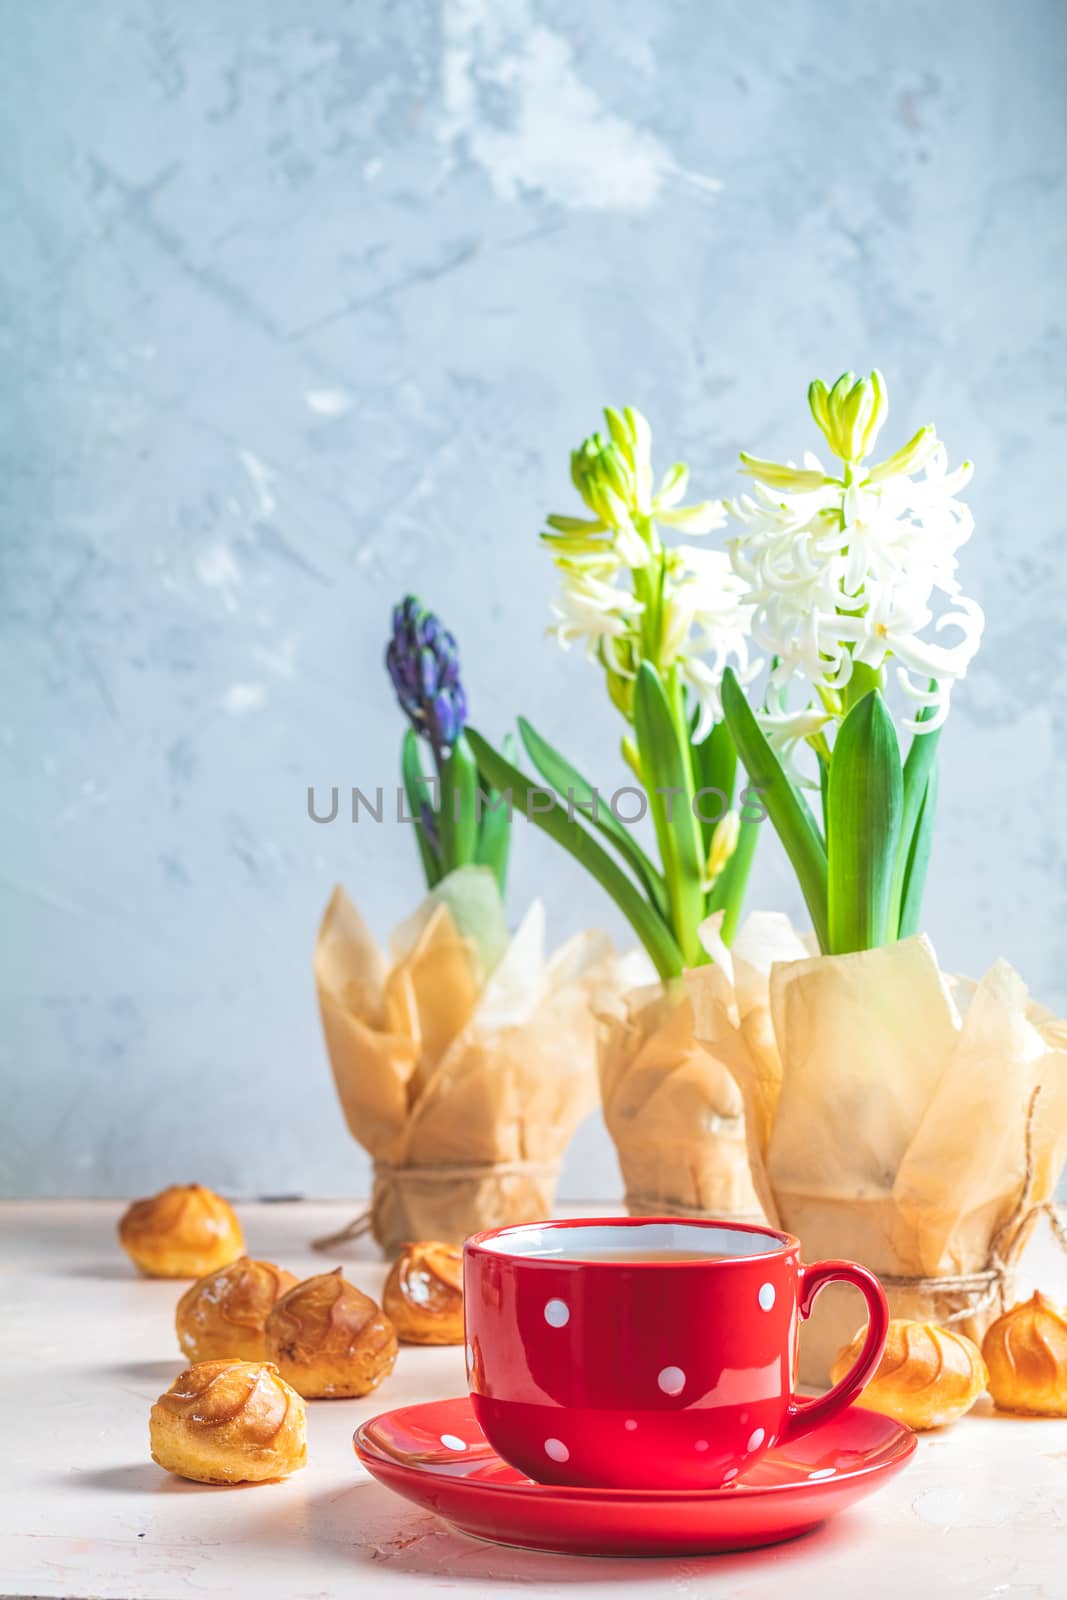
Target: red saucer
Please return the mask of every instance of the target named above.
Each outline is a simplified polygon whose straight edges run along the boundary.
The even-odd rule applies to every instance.
[[[482,1435],[467,1397],[400,1408],[371,1419],[357,1429],[353,1443],[358,1458],[374,1477],[409,1500],[436,1513],[462,1531],[493,1543],[575,1554],[626,1555],[671,1555],[711,1553],[766,1545],[798,1536],[876,1490],[908,1461],[916,1448],[916,1435],[892,1419],[854,1406],[795,1442],[769,1450],[745,1478],[718,1490],[604,1490],[537,1485],[501,1460]]]

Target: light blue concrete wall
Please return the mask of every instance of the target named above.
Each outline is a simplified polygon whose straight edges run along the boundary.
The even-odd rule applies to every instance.
[[[666,457],[689,457],[699,493],[730,490],[737,447],[782,454],[803,446],[803,390],[810,376],[881,364],[896,399],[893,436],[934,417],[956,458],[977,460],[965,585],[988,609],[988,638],[943,739],[943,799],[927,921],[945,964],[975,974],[1004,952],[1045,1002],[1065,1008],[1065,655],[1065,10],[1060,2],[657,0],[358,0],[5,0],[0,61],[3,638],[5,1096],[1,1183],[11,1193],[115,1193],[196,1177],[233,1191],[358,1191],[366,1168],[336,1114],[308,971],[315,924],[334,880],[342,877],[383,934],[413,903],[419,879],[409,837],[308,822],[305,786],[390,780],[400,729],[379,661],[390,603],[413,586],[460,632],[477,723],[497,733],[522,709],[611,782],[616,732],[593,671],[542,638],[553,575],[535,537],[543,511],[567,504],[566,453],[607,401],[639,403],[654,420]],[[517,837],[513,904],[545,894],[555,936],[592,921],[620,930],[599,896],[538,834]],[[614,1158],[596,1122],[583,1130],[566,1171],[569,1193],[617,1192]],[[755,899],[797,909],[785,864],[768,837]]]

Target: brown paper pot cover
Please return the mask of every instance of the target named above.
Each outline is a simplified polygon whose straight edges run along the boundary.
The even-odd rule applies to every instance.
[[[1067,1153],[1067,1024],[1031,1001],[1024,983],[1005,961],[997,961],[979,984],[942,974],[929,939],[920,935],[877,950],[838,957],[813,956],[784,916],[756,915],[744,925],[730,952],[719,947],[710,924],[705,933],[716,964],[686,974],[696,1036],[732,1074],[744,1099],[753,1182],[770,1222],[800,1237],[807,1260],[834,1256],[859,1260],[881,1276],[912,1281],[887,1285],[893,1315],[936,1320],[963,1314],[953,1325],[976,1338],[1012,1291],[1011,1272],[1042,1208],[1047,1208]],[[822,1295],[801,1342],[801,1380],[823,1384],[833,1356],[855,1331],[861,1313],[848,1291],[831,1289]],[[929,1279],[975,1278],[969,1288],[929,1285]]]
[[[600,1036],[598,1067],[604,1119],[617,1151],[629,1213],[758,1218],[762,1215],[750,1178],[740,1093],[728,1071],[693,1039],[693,1009],[681,985],[628,981],[644,965],[629,956],[615,965],[612,985],[605,985],[594,997]]]
[[[612,953],[604,935],[580,933],[546,959],[543,910],[535,902],[487,980],[475,942],[461,935],[446,904],[429,903],[394,935],[392,960],[384,956],[345,891],[338,887],[327,906],[315,947],[314,968],[321,1015],[334,1080],[349,1130],[376,1162],[370,1222],[376,1241],[390,1255],[410,1240],[430,1237],[459,1243],[471,1231],[549,1215],[560,1158],[578,1122],[596,1103],[596,1036],[587,993],[588,978]]]

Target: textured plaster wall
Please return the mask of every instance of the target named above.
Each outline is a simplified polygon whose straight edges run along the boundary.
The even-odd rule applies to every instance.
[[[460,632],[477,723],[497,733],[522,709],[611,782],[616,732],[594,671],[543,639],[552,575],[535,537],[544,510],[567,506],[566,453],[607,401],[639,403],[654,420],[665,460],[687,456],[700,494],[730,490],[739,445],[770,454],[803,448],[806,380],[878,362],[891,382],[893,442],[934,417],[954,456],[978,461],[965,585],[988,609],[987,645],[957,701],[943,745],[943,798],[927,923],[945,964],[977,974],[1004,952],[1047,1004],[1065,1007],[1065,769],[1064,181],[1067,14],[1058,0],[732,3],[715,0],[358,0],[3,0],[0,62],[3,637],[4,1106],[0,1180],[10,1193],[116,1193],[195,1176],[236,1192],[357,1192],[366,1173],[332,1100],[308,970],[314,926],[334,880],[342,877],[382,934],[412,906],[419,880],[409,835],[307,821],[305,786],[392,781],[400,728],[379,662],[389,605],[412,585]],[[538,835],[518,832],[513,906],[543,894],[556,937],[591,921],[622,931],[597,892]],[[571,1194],[618,1192],[611,1148],[594,1120],[573,1147],[564,1185]],[[781,855],[767,835],[753,898],[798,910]]]

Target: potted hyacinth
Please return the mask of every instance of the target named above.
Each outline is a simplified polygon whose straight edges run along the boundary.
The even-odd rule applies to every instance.
[[[736,749],[721,712],[719,687],[728,662],[742,684],[751,675],[747,640],[750,616],[745,581],[732,572],[727,553],[687,542],[724,523],[722,508],[713,502],[685,503],[689,472],[682,462],[670,467],[657,486],[653,473],[651,428],[639,411],[606,409],[606,429],[587,438],[571,455],[571,479],[584,504],[585,515],[550,515],[542,538],[562,580],[552,630],[563,649],[579,644],[596,668],[622,725],[621,752],[634,780],[623,809],[614,790],[596,785],[524,718],[518,724],[526,753],[543,783],[538,785],[473,730],[468,736],[483,776],[590,872],[626,916],[646,954],[643,963],[628,959],[599,994],[596,1007],[601,1029],[600,1079],[605,1118],[618,1150],[630,1208],[634,1212],[749,1213],[755,1209],[744,1152],[739,1096],[727,1073],[693,1044],[691,1010],[680,981],[683,970],[708,960],[698,933],[706,917],[719,912],[726,941],[737,926],[763,810],[757,792],[739,787]],[[654,853],[643,848],[632,824],[646,817],[655,841]]]
[[[497,795],[481,796],[477,766],[465,734],[467,701],[460,675],[459,652],[454,636],[411,595],[394,609],[392,635],[386,648],[386,666],[400,707],[410,721],[402,742],[401,767],[403,785],[414,828],[427,889],[432,891],[460,867],[480,865],[491,869],[502,901],[505,894],[511,818]],[[425,772],[422,749],[429,747],[431,773]],[[513,754],[513,741],[507,736],[504,749]]]
[[[897,1316],[952,1321],[975,1336],[1010,1291],[1011,1271],[1039,1211],[1048,1206],[1067,1145],[1063,1025],[1031,1003],[1021,979],[1002,961],[978,985],[943,973],[921,924],[922,893],[933,841],[939,742],[955,685],[964,677],[982,638],[983,613],[959,588],[956,555],[973,530],[962,495],[972,474],[969,462],[952,471],[934,427],[926,425],[881,462],[871,459],[888,411],[885,381],[877,372],[810,387],[809,409],[834,461],[805,452],[799,464],[740,457],[753,488],[725,507],[736,531],[730,546],[733,570],[747,590],[753,639],[770,660],[766,697],[752,706],[744,684],[727,668],[721,692],[726,724],[794,869],[814,934],[798,934],[782,916],[752,916],[729,946],[712,920],[703,933],[713,961],[687,974],[697,1036],[734,1077],[744,1097],[753,1179],[768,1219],[802,1237],[807,1255],[858,1259],[880,1274]],[[802,1347],[801,1377],[819,1383],[854,1330],[855,1307],[833,1291],[821,1298]]]
[[[755,492],[726,504],[740,531],[731,543],[734,567],[753,604],[753,636],[771,660],[766,704],[757,717],[749,707],[742,685],[728,668],[722,690],[727,724],[798,877],[821,952],[837,954],[878,947],[917,930],[935,815],[938,742],[955,682],[964,676],[980,642],[984,618],[979,607],[960,592],[955,553],[973,531],[971,514],[957,497],[972,476],[971,462],[951,472],[933,426],[924,426],[897,452],[876,465],[868,460],[889,410],[884,380],[877,370],[864,380],[845,373],[831,389],[817,381],[808,390],[811,411],[839,465],[830,472],[809,452],[800,467],[741,456]],[[903,759],[888,699],[890,674],[903,702],[902,732],[911,739]],[[816,822],[804,796],[806,785],[817,790],[821,817]],[[945,602],[936,617],[930,603],[938,596]],[[806,774],[798,758],[802,751],[811,758]]]
[[[504,906],[510,815],[494,793],[480,794],[477,769],[464,732],[467,709],[456,640],[435,616],[410,595],[395,608],[385,664],[407,725],[401,748],[402,787],[428,893],[412,915],[394,930],[385,956],[341,887],[335,889],[320,928],[314,963],[321,1017],[335,1083],[350,1130],[374,1159],[370,1210],[324,1248],[369,1230],[389,1255],[411,1239],[461,1240],[475,1230],[544,1217],[551,1209],[560,1158],[576,1124],[596,1103],[595,1035],[588,1003],[589,981],[611,952],[603,935],[579,934],[549,957],[544,951],[544,910],[535,901],[512,936]]]

